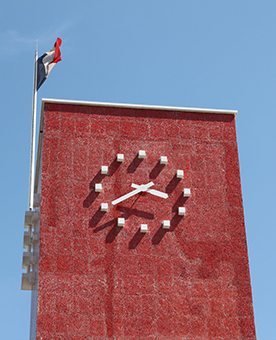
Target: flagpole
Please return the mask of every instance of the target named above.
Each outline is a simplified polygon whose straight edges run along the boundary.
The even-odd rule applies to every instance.
[[[32,123],[31,136],[30,157],[30,167],[29,188],[29,202],[28,204],[29,210],[33,210],[34,192],[34,179],[35,157],[35,149],[36,127],[36,122],[37,100],[37,70],[38,48],[38,41],[36,41],[36,49],[34,61],[34,76],[33,91],[32,112]]]

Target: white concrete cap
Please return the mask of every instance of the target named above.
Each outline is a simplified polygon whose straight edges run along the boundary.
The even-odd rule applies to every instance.
[[[117,162],[123,162],[124,160],[124,154],[117,154]]]
[[[107,174],[108,172],[108,166],[102,166],[101,169],[101,174]]]
[[[102,190],[102,184],[100,183],[96,183],[95,186],[95,192],[101,192]]]
[[[163,224],[163,229],[169,229],[170,227],[170,220],[164,220],[162,226]]]
[[[184,207],[179,207],[178,210],[178,215],[183,216],[184,216],[186,212],[186,208]]]
[[[101,211],[108,211],[108,203],[102,203],[101,206]]]
[[[138,158],[141,158],[142,159],[146,157],[146,153],[145,150],[139,150],[138,154]]]
[[[148,229],[148,225],[146,224],[141,224],[140,228],[140,232],[143,233],[147,233]]]
[[[182,170],[177,170],[176,177],[180,179],[183,179],[184,177],[184,171]]]
[[[167,164],[168,161],[167,156],[161,156],[160,159],[160,164]]]
[[[117,222],[117,226],[120,226],[121,227],[125,225],[125,218],[118,218]]]
[[[189,197],[191,193],[191,190],[188,188],[184,188],[183,192],[183,196],[185,197]]]

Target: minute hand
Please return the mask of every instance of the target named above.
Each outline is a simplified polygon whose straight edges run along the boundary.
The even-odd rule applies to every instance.
[[[150,187],[154,185],[154,183],[153,182],[147,183],[149,184],[137,186],[137,189],[115,200],[111,202],[113,206],[135,195],[139,193],[140,192],[145,191]]]
[[[149,189],[149,188],[145,191],[153,195],[163,198],[166,198],[164,199],[168,198],[168,194],[162,192],[154,189]],[[138,188],[139,186],[135,184],[132,184],[133,189],[134,188]]]

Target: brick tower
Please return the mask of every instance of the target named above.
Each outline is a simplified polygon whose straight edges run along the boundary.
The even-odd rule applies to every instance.
[[[57,339],[130,340],[139,339],[162,340],[252,340],[256,340],[241,188],[235,122],[236,111],[216,110],[49,100],[43,100],[37,162],[35,192],[36,212],[26,212],[24,244],[28,251],[24,253],[23,265],[27,270],[22,279],[22,289],[32,289],[31,339]]]

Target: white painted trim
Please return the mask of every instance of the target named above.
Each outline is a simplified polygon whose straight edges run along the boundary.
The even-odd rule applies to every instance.
[[[203,113],[226,114],[233,114],[236,118],[238,111],[236,110],[225,110],[215,109],[193,108],[182,107],[164,106],[148,105],[132,104],[114,103],[96,102],[84,101],[66,100],[52,99],[48,99],[42,98],[42,109],[44,112],[44,104],[47,103],[63,104],[76,105],[97,106],[110,107],[126,108],[156,110],[179,111],[188,112]]]

